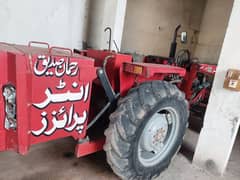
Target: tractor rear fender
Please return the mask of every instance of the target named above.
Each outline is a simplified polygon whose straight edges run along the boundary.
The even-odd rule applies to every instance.
[[[124,62],[120,70],[120,92],[122,96],[124,96],[130,88],[137,84],[147,81],[158,80],[162,80],[167,76],[174,74],[175,75],[179,75],[180,77],[184,77],[187,71],[183,68],[174,66],[158,64],[147,63],[133,62]]]

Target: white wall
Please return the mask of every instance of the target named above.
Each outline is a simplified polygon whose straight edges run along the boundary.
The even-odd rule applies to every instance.
[[[240,93],[224,89],[223,87],[224,79],[228,69],[232,68],[236,69],[240,69],[240,45],[239,47],[240,38],[239,34],[240,30],[240,0],[234,0],[233,8],[231,14],[223,44],[213,85],[207,109],[204,120],[204,124],[202,129],[200,135],[196,150],[194,157],[194,162],[200,166],[212,172],[223,173],[226,168],[232,149],[240,123]]]
[[[75,47],[80,48],[82,47],[82,41],[86,41],[87,16],[89,0],[38,0],[40,1],[32,0],[0,0],[0,21],[1,25],[0,32],[0,41],[15,43],[26,44],[29,40],[45,41],[49,42],[51,45],[55,45],[67,47],[71,48]]]
[[[108,49],[109,32],[104,33],[104,29],[107,27],[111,27],[112,31],[112,40],[111,44],[112,50],[116,50],[116,49],[113,43],[113,40],[115,40],[119,49],[121,48],[121,44],[125,15],[127,0],[91,0],[90,7],[90,11],[88,29],[88,45],[94,48],[99,49]]]

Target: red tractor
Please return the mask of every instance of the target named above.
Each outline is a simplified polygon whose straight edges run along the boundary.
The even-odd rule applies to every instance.
[[[191,105],[195,101],[192,97],[194,84],[192,79],[196,79],[195,64],[190,65],[190,67],[178,67],[175,62],[164,64],[149,63],[146,56],[146,62],[133,62],[131,55],[117,53],[110,50],[95,50],[91,49],[75,53],[70,49],[58,47],[50,47],[49,43],[37,42],[31,42],[26,46],[4,43],[0,43],[0,85],[2,89],[2,96],[0,96],[0,151],[14,150],[23,155],[27,153],[31,145],[70,136],[76,140],[75,154],[78,158],[104,149],[106,153],[108,163],[119,177],[123,179],[150,179],[159,175],[169,164],[181,145],[185,131],[188,125],[189,107],[188,99]],[[196,71],[205,70],[200,68]]]
[[[173,40],[170,48],[169,57],[155,56],[149,55],[144,58],[144,62],[149,63],[159,64],[163,64],[180,67],[186,69],[186,73],[184,77],[175,76],[171,75],[170,77],[165,77],[167,81],[175,84],[184,92],[188,101],[189,101],[191,113],[193,116],[197,116],[198,118],[203,119],[211,90],[211,86],[213,81],[217,66],[213,64],[209,64],[199,63],[197,58],[192,58],[189,50],[185,49],[180,49],[176,54],[178,32],[182,25],[178,25],[174,31]],[[182,44],[187,42],[187,36],[186,32],[182,32],[180,36]]]

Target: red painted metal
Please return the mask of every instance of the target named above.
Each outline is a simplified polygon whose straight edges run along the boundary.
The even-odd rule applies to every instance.
[[[94,153],[98,151],[101,151],[103,148],[103,146],[105,142],[105,138],[101,138],[93,141],[88,141],[80,143],[77,144],[75,148],[75,153],[76,157],[81,157]]]
[[[55,46],[53,46],[49,48],[49,52],[50,54],[54,54],[54,49],[55,51],[59,50],[57,51],[62,50],[59,52],[65,51],[69,52],[69,55],[72,56],[73,54],[72,50],[68,48],[59,47]]]
[[[111,84],[113,88],[116,92],[120,92],[123,97],[126,94],[128,90],[136,84],[146,81],[155,80],[163,80],[164,77],[170,74],[177,74],[180,76],[184,76],[186,72],[187,71],[183,68],[173,66],[157,64],[143,63],[132,62],[132,56],[123,54],[115,53],[117,52],[104,50],[103,51],[99,50],[90,49],[85,51],[86,56],[90,57],[95,59],[95,66],[100,67],[102,67],[104,59],[108,56],[112,56],[115,58],[110,59],[108,63],[106,68],[108,77]],[[131,72],[131,69],[135,67],[136,66],[138,66],[143,68],[143,74],[139,74],[137,75]]]
[[[192,106],[193,103],[193,105],[199,103],[197,102],[202,102],[200,101],[204,100],[205,96],[206,98],[207,93],[207,89],[205,88],[204,88],[200,90],[195,97],[189,100],[189,102]]]
[[[106,65],[106,71],[111,85],[114,91],[120,93],[123,97],[133,87],[142,82],[154,80],[164,80],[174,75],[183,78],[183,83],[177,84],[186,94],[187,99],[193,104],[208,95],[208,91],[204,88],[192,99],[193,90],[192,88],[198,73],[210,75],[214,75],[217,66],[204,64],[191,64],[190,68],[187,72],[185,68],[168,65],[165,59],[161,60],[161,64],[132,62],[132,55],[119,54],[113,51],[85,50],[80,52],[81,55],[73,53],[71,49],[59,47],[51,47],[48,43],[32,41],[26,46],[0,43],[0,58],[1,62],[0,71],[0,86],[2,87],[7,84],[11,84],[16,88],[17,120],[17,129],[5,128],[5,103],[2,94],[0,98],[0,151],[13,149],[23,155],[27,153],[31,145],[56,139],[71,136],[79,142],[76,146],[75,151],[76,156],[80,157],[101,150],[104,144],[105,138],[99,138],[95,140],[85,141],[88,137],[87,125],[92,120],[99,110],[97,106],[104,96],[104,92],[102,86],[97,77],[96,70],[102,67],[106,57],[111,56]],[[33,44],[46,46],[46,48],[38,47],[34,47]],[[96,106],[90,106],[90,101],[97,104]],[[94,92],[91,91],[94,86]],[[91,99],[92,95],[95,99]]]
[[[190,68],[190,71],[186,73],[186,77],[185,75],[184,80],[181,86],[181,89],[185,92],[186,98],[186,99],[190,100],[192,96],[192,89],[193,83],[197,76],[197,73],[199,69],[199,65],[196,63],[194,64],[192,64]]]
[[[31,47],[33,44],[38,45],[44,45],[48,48],[46,49],[50,49],[50,47],[49,43],[45,42],[34,41],[30,41],[28,44],[28,47]]]
[[[206,64],[199,64],[200,68],[199,66],[199,72],[209,75],[215,75],[217,66],[216,65]]]
[[[176,74],[182,77],[185,75],[186,71],[184,68],[182,68],[174,66],[158,64],[147,63],[133,62],[131,63],[124,63],[124,70],[125,72],[134,73],[133,70],[136,66],[140,68],[142,68],[142,74],[137,74],[146,78],[149,78],[154,76],[158,74],[165,74],[163,75],[172,74]]]
[[[3,97],[1,94],[0,99],[0,151],[8,150],[13,149],[17,150],[17,135],[15,130],[7,130],[4,128],[5,114],[5,106]],[[0,81],[1,91],[3,86],[3,85],[7,84],[11,81],[14,85],[16,82],[16,75],[15,66],[16,68],[15,61],[15,55],[7,52],[1,52],[0,55],[1,64],[0,69],[0,73],[1,73],[0,77]],[[4,43],[4,45],[9,45],[6,43]]]
[[[98,67],[102,67],[104,59],[108,56],[114,56],[108,62],[106,66],[106,69],[109,80],[114,90],[119,91],[120,87],[120,76],[119,72],[121,67],[124,62],[132,62],[132,56],[123,54],[119,54],[113,51],[103,50],[104,51],[100,50],[88,49],[90,50],[85,51],[86,56],[89,57],[93,58],[95,61],[95,66]]]
[[[145,63],[139,63],[135,62],[131,63],[128,62],[123,64],[123,66],[120,71],[120,92],[122,96],[126,95],[129,89],[138,84],[143,82],[155,80],[163,80],[166,76],[174,74],[176,74],[180,76],[184,76],[186,72],[187,71],[183,68],[173,66],[157,64]],[[142,73],[139,74],[134,72],[134,67],[142,68]]]
[[[191,63],[190,69],[186,74],[184,78],[184,80],[180,87],[185,93],[186,97],[190,104],[195,104],[198,102],[199,102],[209,96],[209,89],[204,88],[202,89],[193,97],[193,93],[194,93],[192,88],[194,82],[197,78],[198,73],[200,73],[204,75],[205,76],[214,76],[216,71],[217,66],[215,65],[205,64],[193,63],[192,65]]]
[[[0,83],[1,87],[6,84],[10,83],[16,87],[17,119],[17,129],[6,129],[4,126],[5,119],[4,108],[4,100],[2,96],[0,102],[1,111],[0,118],[0,151],[11,149],[17,151],[21,154],[26,154],[30,145],[64,137],[71,136],[76,139],[80,139],[86,137],[86,127],[88,120],[88,114],[90,107],[92,81],[96,78],[96,69],[94,66],[94,60],[86,57],[76,55],[71,56],[63,50],[58,55],[55,51],[53,56],[51,53],[50,55],[48,49],[29,46],[23,46],[4,44],[0,45],[1,68]]]

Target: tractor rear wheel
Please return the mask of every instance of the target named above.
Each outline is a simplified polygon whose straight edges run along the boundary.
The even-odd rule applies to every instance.
[[[105,130],[106,142],[104,146],[107,156],[107,161],[115,173],[122,179],[139,179],[146,180],[157,176],[166,168],[167,168],[171,160],[178,150],[182,142],[188,122],[188,117],[189,113],[188,108],[188,104],[183,93],[174,85],[163,81],[154,81],[144,83],[131,90],[130,91],[127,96],[119,100],[117,110],[110,115],[110,122],[109,127]]]

